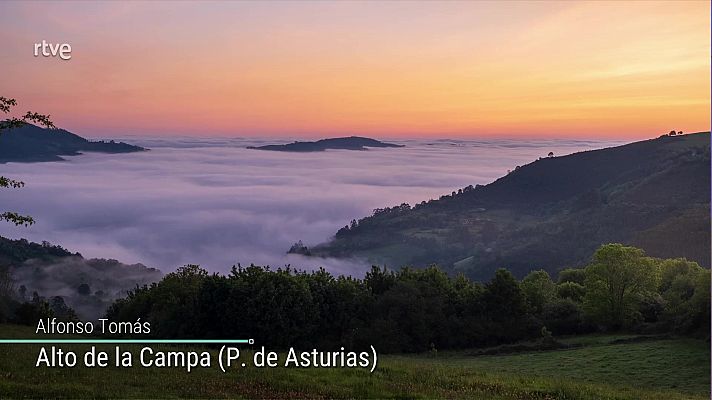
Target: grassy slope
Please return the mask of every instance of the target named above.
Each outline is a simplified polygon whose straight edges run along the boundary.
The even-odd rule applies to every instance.
[[[35,369],[36,345],[0,345],[0,398],[53,398],[110,397],[135,398],[219,397],[268,398],[395,397],[461,397],[484,399],[665,399],[709,398],[709,346],[706,342],[687,339],[657,340],[634,343],[610,344],[611,337],[588,336],[571,340],[584,342],[587,346],[571,350],[496,356],[467,357],[463,352],[442,354],[436,357],[422,355],[382,357],[374,375],[360,370],[316,369],[246,369],[222,374],[216,366],[187,373],[181,369],[109,368]],[[32,337],[29,328],[0,325],[0,334],[4,337]],[[72,346],[78,351],[83,346]]]

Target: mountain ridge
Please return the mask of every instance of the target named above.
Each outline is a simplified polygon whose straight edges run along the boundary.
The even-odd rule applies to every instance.
[[[331,241],[308,249],[313,256],[362,258],[376,264],[425,266],[436,263],[454,272],[463,272],[476,279],[488,279],[497,268],[506,267],[520,277],[534,269],[544,268],[551,272],[570,266],[582,266],[596,247],[607,242],[621,242],[644,248],[650,255],[662,257],[687,257],[709,268],[710,241],[709,222],[710,177],[709,132],[672,137],[667,136],[604,149],[586,151],[558,157],[542,158],[521,167],[486,185],[469,186],[437,200],[374,210],[374,214],[339,230]]]
[[[82,154],[82,152],[123,153],[146,151],[147,149],[121,142],[91,141],[64,129],[48,129],[29,124],[20,127],[7,130],[0,134],[0,163],[15,162],[35,162],[58,161],[64,160],[63,156],[72,156]]]
[[[322,139],[315,141],[296,141],[292,143],[275,145],[253,146],[246,147],[249,149],[274,151],[295,152],[317,152],[329,150],[366,150],[370,147],[377,148],[391,148],[404,147],[404,145],[389,143],[370,138],[355,136],[331,138]]]

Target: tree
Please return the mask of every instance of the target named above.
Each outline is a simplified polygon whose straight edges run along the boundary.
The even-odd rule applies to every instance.
[[[10,268],[6,265],[0,265],[0,322],[6,322],[13,317],[11,316],[14,314],[13,309],[15,305],[15,294],[14,283]]]
[[[690,329],[696,328],[704,335],[709,336],[710,317],[711,311],[710,296],[711,276],[709,270],[705,270],[696,277],[694,293],[689,302]]]
[[[14,296],[15,287],[12,278],[11,270],[8,266],[2,265],[4,266],[0,266],[0,299],[5,297],[10,298]]]
[[[558,282],[560,284],[566,282],[572,282],[577,283],[581,285],[584,285],[586,274],[584,269],[574,268],[566,268],[560,271],[558,277],[559,275]]]
[[[386,267],[382,269],[379,267],[374,265],[369,272],[365,274],[364,282],[365,286],[372,294],[377,295],[383,294],[394,286],[396,281],[396,277],[393,271],[388,271]]]
[[[618,244],[607,244],[601,246],[594,254],[592,262],[586,269],[584,309],[591,320],[603,326],[614,330],[631,325],[638,321],[641,317],[639,308],[645,296],[656,290],[659,279],[658,267],[651,258],[645,257],[643,250]]]
[[[309,256],[311,255],[311,252],[307,246],[303,244],[303,243],[300,239],[299,241],[292,245],[288,251],[286,252],[289,254],[299,254]]]
[[[38,320],[55,316],[53,311],[50,307],[49,303],[35,292],[33,294],[33,298],[31,302],[25,302],[19,305],[15,311],[13,321],[15,323],[23,325],[36,325]]]
[[[685,333],[709,329],[709,280],[710,272],[694,262],[683,259],[669,259],[660,261],[661,275],[660,294],[664,302],[664,309],[662,313],[662,320],[667,328]]]
[[[551,302],[546,304],[542,311],[542,319],[546,327],[552,331],[556,335],[573,334],[580,333],[584,328],[582,311],[579,303],[567,298],[556,299]]]
[[[77,289],[78,294],[85,296],[87,296],[91,294],[91,290],[90,286],[86,283],[83,283],[79,285]]]
[[[56,128],[52,122],[49,115],[45,115],[29,111],[21,118],[13,117],[0,121],[0,135],[11,129],[20,127],[32,122],[39,124],[47,128],[52,129]],[[19,225],[29,226],[34,223],[33,217],[21,215],[15,212],[8,211],[0,213],[0,221],[5,221]],[[0,175],[0,188],[20,188],[24,186],[24,182],[17,181]],[[12,107],[16,106],[17,104],[15,99],[0,97],[0,111],[5,114],[10,113]]]
[[[70,307],[66,305],[64,298],[60,296],[55,296],[50,299],[49,304],[51,310],[54,316],[61,320],[66,321],[71,321],[75,322],[79,320],[77,316],[75,311]]]
[[[395,276],[395,282],[393,286],[376,297],[372,313],[374,320],[367,332],[366,338],[371,342],[385,338],[385,350],[393,352],[403,352],[422,351],[433,347],[437,348],[448,347],[453,339],[449,326],[454,310],[455,291],[446,273],[436,267],[432,266],[422,270],[403,268]]]
[[[543,270],[531,271],[522,281],[520,285],[530,307],[535,314],[541,314],[544,306],[555,298],[555,286],[547,272]]]
[[[526,298],[519,283],[510,271],[502,268],[497,270],[494,277],[486,285],[482,298],[485,314],[491,322],[490,334],[495,343],[510,342],[524,337],[532,327],[527,320],[527,308]]]
[[[569,299],[573,301],[580,302],[582,301],[585,295],[585,290],[584,286],[575,282],[568,281],[560,283],[556,286],[556,291],[559,298],[564,299]]]

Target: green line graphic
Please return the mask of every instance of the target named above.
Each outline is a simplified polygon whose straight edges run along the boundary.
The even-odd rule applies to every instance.
[[[255,340],[249,339],[160,339],[0,339],[0,344],[253,344]]]

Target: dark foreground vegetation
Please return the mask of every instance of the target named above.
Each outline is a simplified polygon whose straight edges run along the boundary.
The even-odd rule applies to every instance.
[[[61,318],[77,317],[83,319],[95,319],[104,314],[107,308],[114,300],[126,296],[126,291],[139,285],[160,280],[162,273],[155,269],[139,264],[126,264],[110,259],[86,259],[79,253],[72,253],[60,246],[52,245],[47,242],[35,243],[22,239],[14,240],[0,237],[0,323],[9,321],[31,324],[36,323],[37,315],[47,311]]]
[[[501,269],[485,284],[474,283],[463,276],[450,277],[436,266],[420,270],[406,268],[393,272],[375,267],[362,279],[335,277],[324,271],[302,272],[287,268],[275,270],[256,266],[234,268],[228,276],[208,273],[197,266],[187,266],[167,275],[159,283],[137,288],[108,308],[108,317],[115,321],[151,321],[153,334],[162,338],[253,338],[258,342],[278,349],[290,346],[327,348],[340,346],[361,347],[373,345],[383,353],[415,352],[488,346],[535,338],[548,340],[551,336],[601,331],[618,331],[696,335],[708,337],[710,317],[710,271],[684,259],[657,259],[645,256],[640,249],[610,243],[599,248],[586,268],[561,270],[555,283],[545,271],[534,271],[519,282],[508,270]]]
[[[620,335],[586,335],[560,339],[572,345],[571,349],[488,356],[471,356],[468,351],[427,353],[404,356],[382,356],[373,375],[363,370],[341,369],[257,369],[253,368],[233,369],[224,374],[218,368],[196,369],[189,373],[182,368],[114,368],[35,368],[38,345],[0,345],[0,392],[3,398],[252,398],[291,399],[316,398],[456,398],[514,400],[596,400],[605,399],[628,400],[660,400],[709,399],[710,367],[709,344],[703,340],[673,337],[647,340],[643,337]],[[0,334],[6,338],[34,338],[33,328],[0,324]],[[88,345],[70,345],[62,348],[79,352],[87,349]],[[156,346],[156,350],[177,350],[177,348]],[[109,351],[111,346],[99,346],[100,350]],[[182,350],[205,350],[200,348],[190,347]],[[135,355],[140,347],[133,347]]]

